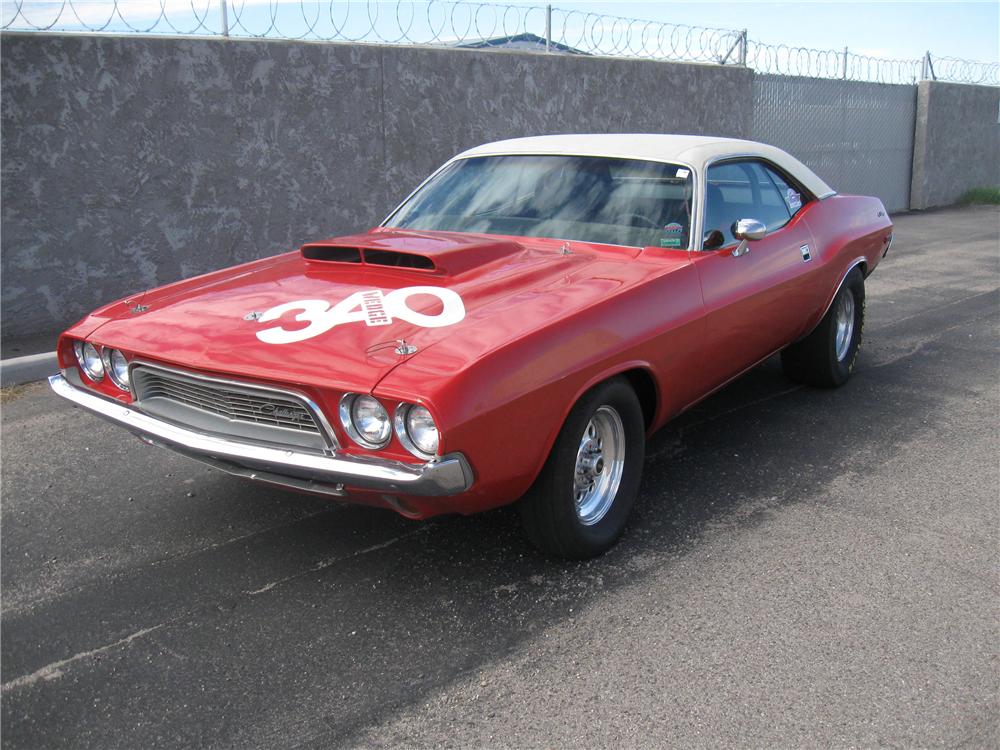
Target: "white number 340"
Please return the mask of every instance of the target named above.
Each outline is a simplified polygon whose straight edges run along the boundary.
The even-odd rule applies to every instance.
[[[456,292],[446,288],[426,286],[416,286],[394,290],[384,294],[378,289],[356,292],[332,307],[326,300],[311,299],[288,302],[269,309],[257,319],[262,323],[274,321],[289,311],[301,310],[294,320],[309,323],[307,327],[290,331],[278,326],[257,332],[257,338],[265,343],[280,344],[299,342],[322,334],[341,324],[364,321],[368,326],[389,325],[397,318],[418,326],[433,328],[454,325],[465,318],[465,309],[462,299]],[[443,305],[440,312],[430,315],[414,310],[408,306],[409,297],[420,294],[437,297]]]

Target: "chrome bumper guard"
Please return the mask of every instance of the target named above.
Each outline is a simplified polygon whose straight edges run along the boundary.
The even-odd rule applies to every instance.
[[[132,432],[148,443],[168,448],[233,474],[287,487],[337,496],[347,495],[346,488],[369,489],[386,493],[430,497],[455,495],[470,488],[473,480],[472,470],[462,453],[453,453],[421,465],[413,465],[391,460],[350,456],[325,455],[235,441],[222,437],[201,433],[154,418],[127,405],[95,395],[73,385],[61,374],[49,376],[49,384],[54,392],[81,407]]]

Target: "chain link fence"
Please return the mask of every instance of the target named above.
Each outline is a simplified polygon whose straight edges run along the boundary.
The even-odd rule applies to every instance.
[[[747,66],[761,73],[872,82],[910,84],[922,79],[993,85],[1000,85],[1000,63],[927,55],[919,59],[888,59],[854,53],[849,50],[824,50],[769,44],[748,37],[747,31],[682,25],[544,6],[510,5],[439,0],[424,2],[361,0],[0,0],[0,26],[5,30],[227,36],[257,38],[532,49],[553,53],[613,56]]]
[[[916,89],[911,85],[886,85],[876,83],[763,74],[755,76],[753,82],[754,105],[751,138],[778,146],[794,155],[819,174],[838,192],[878,196],[890,212],[908,209],[916,112]]]

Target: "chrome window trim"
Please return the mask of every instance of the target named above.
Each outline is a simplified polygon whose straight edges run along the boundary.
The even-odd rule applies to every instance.
[[[694,216],[692,227],[700,220],[696,198],[699,194],[699,171],[689,162],[678,159],[667,159],[643,158],[615,153],[609,153],[600,155],[571,152],[550,153],[542,152],[535,153],[498,151],[493,153],[453,157],[442,165],[418,185],[378,226],[383,229],[387,224],[412,197],[442,171],[454,163],[473,158],[485,158],[501,156],[524,156],[528,157],[549,156],[563,156],[567,157],[620,159],[672,165],[689,169],[692,181],[691,203]],[[612,243],[590,243],[585,240],[540,236],[535,239],[549,239],[586,244],[597,244],[629,248],[640,248],[644,246],[620,245]],[[693,232],[687,248],[675,248],[678,250],[690,252],[696,247]],[[461,232],[455,234],[470,234]]]
[[[141,359],[133,359],[129,366],[129,383],[133,402],[139,402],[134,386],[133,371],[136,367],[148,368],[200,381],[232,387],[253,390],[275,394],[298,401],[311,413],[329,450],[335,453],[341,447],[334,431],[322,410],[312,399],[302,392],[244,381],[205,375],[178,368],[162,365]],[[286,429],[278,426],[274,429]]]

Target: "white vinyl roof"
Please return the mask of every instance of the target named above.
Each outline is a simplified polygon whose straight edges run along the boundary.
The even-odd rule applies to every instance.
[[[459,154],[456,159],[478,156],[524,154],[598,156],[637,159],[676,163],[693,167],[699,174],[703,174],[707,164],[722,158],[743,156],[758,157],[773,163],[797,179],[803,186],[817,197],[822,199],[836,192],[806,166],[790,155],[774,146],[747,140],[705,136],[655,134],[569,134],[519,138],[484,144]]]

